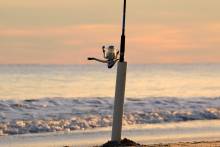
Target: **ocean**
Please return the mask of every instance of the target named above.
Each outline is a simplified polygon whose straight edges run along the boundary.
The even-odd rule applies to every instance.
[[[10,135],[49,132],[66,131],[93,129],[111,126],[112,118],[112,112],[116,73],[116,66],[112,69],[108,69],[103,65],[0,65],[0,135]],[[126,89],[126,95],[123,126],[141,124],[156,124],[197,120],[207,120],[220,119],[220,64],[149,64],[145,65],[128,65]]]

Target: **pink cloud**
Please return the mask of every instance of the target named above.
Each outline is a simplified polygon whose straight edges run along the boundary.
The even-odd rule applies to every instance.
[[[115,25],[75,25],[75,26],[57,27],[38,27],[20,28],[10,28],[0,27],[0,36],[7,37],[27,37],[40,36],[44,36],[63,35],[71,35],[74,33],[103,33],[109,30],[119,29],[119,27]]]
[[[189,62],[208,61],[213,62],[219,61],[220,52],[215,52],[206,56],[204,50],[213,50],[220,47],[219,43],[220,39],[220,33],[218,30],[220,27],[219,23],[216,24],[212,23],[209,23],[201,25],[196,24],[188,26],[184,25],[179,26],[175,25],[148,25],[144,24],[140,25],[136,24],[129,25],[126,31],[127,35],[127,48],[126,53],[128,60],[134,63],[152,63],[157,62],[161,63],[172,62]],[[0,44],[0,53],[4,56],[1,49],[6,48],[28,48],[29,50],[38,48],[39,52],[50,54],[47,45],[53,45],[49,48],[54,48],[53,55],[48,58],[44,57],[40,57],[38,62],[43,63],[78,63],[83,64],[87,61],[83,59],[91,55],[100,56],[100,47],[106,43],[113,43],[119,46],[120,32],[121,34],[120,25],[111,25],[95,24],[93,25],[80,25],[61,27],[46,27],[24,28],[6,28],[0,27],[0,37],[10,39],[35,37],[36,39],[45,40],[53,40],[53,42],[48,41],[48,44],[41,45],[39,41],[36,44],[28,42],[18,42],[7,44]],[[30,60],[25,57],[20,57],[20,62],[27,62]],[[203,52],[204,55],[194,56],[195,52]],[[21,56],[23,51],[24,50],[19,50]],[[6,57],[10,54],[8,51],[7,56],[5,52],[5,57]],[[9,59],[5,58],[4,61],[6,62]],[[186,54],[181,54],[183,52]],[[56,44],[52,43],[56,42]]]

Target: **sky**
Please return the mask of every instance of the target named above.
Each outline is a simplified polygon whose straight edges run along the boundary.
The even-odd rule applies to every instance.
[[[118,48],[120,43],[122,9],[123,0],[32,0],[0,0],[0,64],[86,64],[90,63],[85,59],[89,56],[102,57],[101,46],[107,44],[113,44]],[[127,0],[126,55],[126,59],[130,64],[175,63],[220,63],[220,0]]]

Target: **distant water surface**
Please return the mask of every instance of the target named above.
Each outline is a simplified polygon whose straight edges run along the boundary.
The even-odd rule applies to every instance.
[[[103,65],[0,65],[0,99],[21,99],[35,99],[51,97],[60,97],[64,98],[73,97],[87,98],[106,97],[113,97],[114,95],[115,80],[116,74],[116,68],[108,69]],[[216,97],[220,96],[220,64],[186,64],[188,65],[180,64],[166,64],[164,65],[150,64],[148,65],[128,65],[126,95],[128,97],[134,98],[157,97],[173,97],[182,98],[205,97]]]

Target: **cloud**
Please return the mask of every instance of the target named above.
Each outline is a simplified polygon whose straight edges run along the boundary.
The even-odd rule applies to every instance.
[[[11,58],[17,58],[12,62],[19,63],[42,63],[40,64],[59,63],[77,63],[82,64],[86,63],[85,58],[92,55],[97,57],[101,56],[101,46],[106,43],[114,43],[118,48],[120,42],[121,26],[119,25],[91,24],[93,25],[77,25],[58,27],[30,27],[24,28],[4,27],[0,27],[0,46],[1,62],[4,63],[11,62]],[[126,53],[127,59],[132,63],[165,63],[170,62],[174,63],[189,62],[220,62],[219,58],[220,54],[219,48],[220,34],[219,29],[220,23],[216,23],[182,25],[142,24],[135,24],[129,25],[126,31],[127,37]],[[31,61],[27,56],[32,57]]]
[[[99,33],[104,34],[110,33],[110,35],[113,30],[119,30],[119,26],[115,25],[105,25],[99,24],[95,25],[94,24],[90,25],[75,25],[71,26],[55,27],[28,27],[24,28],[20,27],[6,27],[0,26],[0,36],[3,37],[30,37],[49,36],[53,36],[55,35],[60,36],[64,36],[77,34],[77,35],[81,36],[80,33],[86,34],[90,34],[95,36]]]

